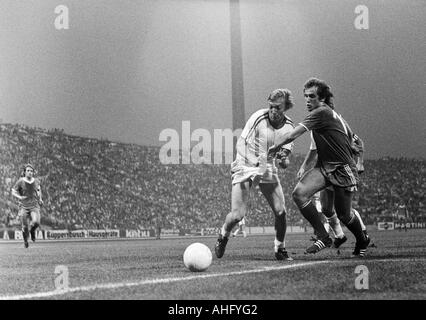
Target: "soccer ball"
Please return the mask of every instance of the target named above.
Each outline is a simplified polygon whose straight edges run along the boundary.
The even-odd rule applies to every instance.
[[[212,261],[212,254],[210,249],[205,245],[201,243],[193,243],[187,247],[183,255],[184,264],[190,271],[194,272],[198,272],[205,271],[211,265]]]

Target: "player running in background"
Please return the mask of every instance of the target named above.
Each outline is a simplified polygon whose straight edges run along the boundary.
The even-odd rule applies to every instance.
[[[291,143],[284,145],[276,158],[268,157],[268,148],[275,144],[284,134],[293,130],[293,123],[284,113],[293,107],[291,92],[286,89],[277,89],[272,91],[268,98],[269,108],[258,110],[248,120],[236,145],[237,153],[235,161],[231,165],[232,182],[231,211],[226,217],[215,247],[215,254],[220,259],[223,255],[231,232],[236,224],[243,219],[247,212],[250,190],[254,186],[258,185],[260,190],[267,200],[275,216],[275,228],[276,234],[274,242],[274,252],[277,260],[291,260],[285,248],[286,216],[285,199],[278,175],[277,164],[283,168],[287,167],[289,163],[288,157],[293,147]]]
[[[364,256],[369,242],[363,232],[359,218],[352,211],[352,199],[359,180],[355,159],[355,150],[353,140],[353,132],[345,120],[331,108],[333,95],[328,85],[322,80],[311,78],[304,84],[304,93],[308,114],[304,120],[296,126],[293,130],[277,141],[276,145],[270,148],[269,153],[272,156],[279,151],[282,145],[290,143],[306,132],[311,130],[317,149],[317,162],[315,166],[304,174],[296,186],[292,195],[295,202],[302,214],[310,223],[318,236],[318,240],[311,246],[306,249],[306,253],[316,253],[323,249],[332,245],[332,240],[322,224],[318,211],[312,201],[312,197],[315,193],[333,185],[334,193],[334,207],[339,219],[354,235],[356,239],[355,251],[359,257]]]
[[[247,233],[245,229],[246,222],[245,221],[245,217],[240,221],[238,222],[237,227],[237,228],[232,234],[233,237],[236,237],[240,231],[242,232],[244,237],[247,237]]]
[[[30,233],[33,242],[35,242],[35,232],[40,223],[40,207],[43,203],[40,182],[38,179],[34,178],[34,167],[30,164],[26,164],[24,168],[24,176],[17,181],[12,189],[12,195],[19,200],[19,208],[18,215],[21,220],[24,242],[25,247],[28,248],[28,238]]]

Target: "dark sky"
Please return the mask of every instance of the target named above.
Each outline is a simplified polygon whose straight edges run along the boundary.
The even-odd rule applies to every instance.
[[[202,128],[210,130],[232,128],[232,112],[229,1],[221,0],[107,0],[29,1],[1,0],[0,5],[0,119],[7,123],[20,123],[43,128],[63,128],[67,133],[146,145],[161,145],[159,134],[163,129],[172,128],[180,133],[182,120],[191,120],[191,130]],[[426,157],[426,113],[424,94],[426,90],[426,0],[368,0],[362,1],[318,0],[240,0],[243,74],[246,119],[256,110],[266,106],[266,97],[272,89],[285,87],[294,93],[296,105],[288,114],[296,122],[301,121],[306,114],[302,93],[303,83],[311,76],[317,76],[329,82],[335,95],[336,108],[366,142],[366,158],[389,156]],[[354,25],[355,7],[361,3],[369,8],[369,30],[357,30]],[[62,4],[69,8],[70,30],[55,30],[55,7]],[[308,147],[308,134],[296,142],[296,152],[305,152]]]

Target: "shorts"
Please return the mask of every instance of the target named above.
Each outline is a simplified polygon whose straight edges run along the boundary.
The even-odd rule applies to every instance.
[[[31,215],[31,213],[36,213],[34,214],[40,215],[40,208],[36,207],[32,208],[19,208],[18,215],[18,217],[23,217],[25,215]]]
[[[240,164],[236,159],[231,165],[231,171],[232,185],[239,183],[242,183],[247,181],[251,181],[255,185],[262,183],[279,183],[279,180],[276,167],[272,166],[268,164],[266,168],[256,167],[249,166]]]
[[[348,191],[352,192],[357,190],[357,186],[359,182],[359,178],[356,166],[352,166],[348,164],[339,164],[337,165],[328,165],[319,167],[321,172],[326,179],[327,183],[331,184],[333,187],[337,187],[344,188]]]

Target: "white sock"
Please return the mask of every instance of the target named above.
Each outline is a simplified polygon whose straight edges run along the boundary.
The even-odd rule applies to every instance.
[[[330,228],[331,228],[329,223],[327,222],[325,222],[324,225],[324,227],[328,234],[330,232]]]
[[[356,209],[352,209],[354,213],[358,218],[360,222],[363,232],[364,231],[366,230],[366,226],[365,226],[359,213]]]
[[[327,219],[328,222],[335,235],[336,238],[342,238],[344,237],[344,233],[341,226],[339,219],[338,220],[337,216],[335,212],[334,215],[332,217],[328,218]]]
[[[277,240],[276,238],[274,241],[274,251],[277,252],[279,248],[285,248],[285,241],[282,242]]]

